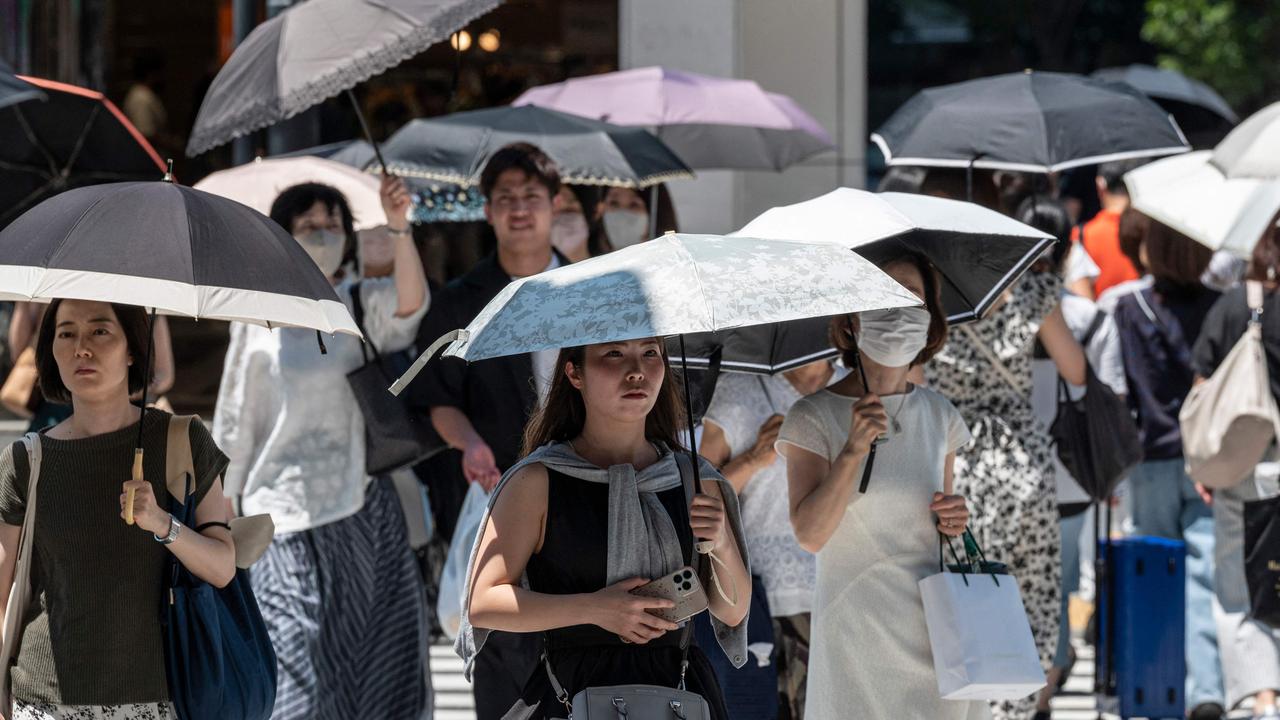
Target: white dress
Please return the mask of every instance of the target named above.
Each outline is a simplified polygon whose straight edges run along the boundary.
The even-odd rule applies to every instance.
[[[933,720],[973,720],[990,717],[987,703],[941,700],[917,581],[938,572],[939,539],[933,514],[927,511],[934,492],[942,492],[946,456],[969,441],[970,435],[958,411],[943,396],[926,388],[914,387],[907,394],[884,396],[885,410],[903,429],[879,445],[867,494],[854,493],[836,530],[819,553],[807,692],[806,720],[834,720],[838,718],[929,718]],[[778,445],[789,444],[834,461],[847,439],[854,399],[824,390],[795,403],[780,432]],[[861,480],[861,469],[855,472],[855,483]]]

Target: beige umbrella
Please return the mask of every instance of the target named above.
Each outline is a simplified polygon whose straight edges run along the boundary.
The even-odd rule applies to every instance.
[[[355,230],[367,230],[385,224],[386,220],[379,196],[379,181],[377,177],[342,163],[313,156],[299,156],[286,158],[268,159],[259,158],[249,163],[211,174],[196,184],[195,188],[245,204],[265,215],[269,215],[272,204],[281,191],[294,185],[307,182],[320,183],[334,187],[345,196],[351,209]]]

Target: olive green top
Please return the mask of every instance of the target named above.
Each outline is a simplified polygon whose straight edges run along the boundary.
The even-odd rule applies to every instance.
[[[83,439],[61,440],[41,435],[42,454],[35,522],[31,576],[33,595],[23,625],[21,644],[11,676],[14,697],[25,701],[72,705],[107,705],[168,701],[161,621],[165,563],[172,555],[145,530],[125,524],[120,515],[119,498],[123,483],[130,479],[138,427],[136,423],[120,430]],[[0,521],[15,526],[23,525],[28,487],[29,461],[20,441],[0,452]],[[168,413],[149,409],[145,415],[144,472],[162,506],[170,504],[165,479]],[[195,472],[195,503],[201,500],[229,463],[201,422],[191,423],[190,436]]]

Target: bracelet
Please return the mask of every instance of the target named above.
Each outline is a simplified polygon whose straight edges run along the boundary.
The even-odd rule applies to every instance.
[[[389,234],[400,236],[412,236],[412,232],[411,228],[407,226],[402,229],[394,229],[387,225],[387,230]]]

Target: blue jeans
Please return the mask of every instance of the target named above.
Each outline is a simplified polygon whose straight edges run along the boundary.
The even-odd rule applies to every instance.
[[[1186,694],[1188,707],[1210,702],[1222,704],[1224,700],[1223,681],[1213,608],[1214,590],[1214,527],[1212,510],[1202,501],[1185,471],[1183,458],[1145,461],[1137,466],[1129,477],[1132,496],[1134,534],[1184,540],[1186,544],[1186,605],[1185,620],[1187,681]]]
[[[1060,519],[1061,543],[1061,560],[1062,564],[1061,579],[1062,591],[1060,625],[1057,648],[1054,656],[1053,667],[1064,668],[1068,665],[1071,642],[1071,632],[1069,616],[1070,595],[1078,590],[1080,579],[1080,536],[1092,508],[1073,516]]]

